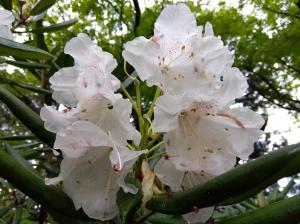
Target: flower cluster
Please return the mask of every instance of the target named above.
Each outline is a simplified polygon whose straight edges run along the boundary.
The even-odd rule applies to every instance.
[[[194,186],[231,169],[236,164],[236,157],[246,159],[253,150],[253,144],[262,133],[260,129],[264,122],[260,115],[246,108],[235,108],[231,106],[235,99],[242,96],[247,88],[247,80],[237,68],[232,67],[233,57],[231,53],[213,33],[212,26],[208,23],[203,27],[197,26],[195,18],[187,6],[182,4],[165,7],[155,24],[154,36],[149,39],[139,37],[126,44],[123,56],[135,69],[141,79],[146,81],[149,86],[155,85],[162,89],[163,95],[158,98],[155,105],[153,126],[154,132],[164,132],[164,139],[166,154],[159,162],[155,168],[155,172],[162,182],[170,186],[173,191],[183,190]],[[192,213],[185,216],[192,222],[198,222],[206,218],[202,210],[198,214]],[[212,211],[206,208],[206,215]]]
[[[51,77],[50,81],[53,91],[53,98],[58,102],[66,106],[58,110],[51,106],[44,106],[41,111],[41,117],[44,121],[46,129],[56,133],[55,149],[61,149],[63,156],[60,173],[58,177],[46,180],[48,184],[55,184],[63,180],[63,189],[72,199],[76,208],[82,208],[90,217],[103,220],[114,218],[118,212],[116,201],[117,193],[121,186],[125,192],[136,193],[138,189],[125,183],[124,179],[135,161],[145,151],[132,151],[127,148],[127,140],[133,140],[137,145],[140,140],[140,134],[130,123],[131,103],[115,92],[120,86],[119,80],[111,74],[117,63],[111,54],[105,52],[91,41],[87,35],[79,34],[77,38],[70,39],[65,48],[65,52],[73,57],[75,61],[75,66],[61,69]]]
[[[173,192],[190,188],[231,169],[236,164],[236,157],[246,160],[253,149],[253,144],[262,133],[260,129],[264,122],[261,116],[246,108],[232,106],[236,99],[244,94],[247,88],[247,80],[239,70],[233,67],[233,56],[221,40],[214,35],[212,27],[208,22],[204,27],[197,26],[194,16],[185,4],[167,6],[162,12],[155,24],[154,36],[149,39],[139,37],[127,43],[122,56],[134,67],[140,78],[150,86],[155,85],[163,91],[156,101],[154,110],[153,131],[164,133],[164,144],[166,152],[152,171],[144,160],[142,167],[142,190],[144,194],[143,203],[152,197],[152,189],[156,176],[164,184],[168,185]],[[41,116],[47,129],[56,133],[55,149],[60,149],[63,155],[60,176],[46,181],[51,185],[63,181],[63,189],[72,199],[77,209],[82,208],[92,218],[107,220],[115,217],[118,212],[116,202],[117,192],[121,187],[125,192],[136,193],[137,189],[133,186],[125,183],[124,179],[137,159],[145,150],[136,151],[128,149],[128,139],[138,145],[140,140],[140,134],[130,123],[131,103],[116,92],[120,87],[120,81],[111,73],[117,64],[111,54],[104,52],[84,34],[80,34],[68,42],[65,48],[65,53],[71,55],[75,62],[73,67],[62,68],[50,78],[54,99],[62,105],[59,110],[51,106],[45,106],[41,111]],[[183,216],[191,223],[203,223],[211,216],[213,208],[198,209]]]
[[[10,27],[13,22],[15,19],[11,11],[5,10],[0,10],[0,37],[8,39],[13,39],[12,32],[10,31]]]

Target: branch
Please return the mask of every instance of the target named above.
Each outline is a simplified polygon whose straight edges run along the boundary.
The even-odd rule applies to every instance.
[[[138,27],[140,23],[141,13],[140,7],[138,1],[139,0],[133,0],[134,7],[135,11],[135,17],[134,30],[135,36],[137,33],[137,27]]]
[[[198,186],[192,188],[188,190],[164,195],[155,196],[146,204],[146,208],[166,214],[184,214],[193,211],[194,207],[202,208],[217,205],[227,205],[239,202],[261,191],[261,190],[274,183],[280,178],[292,175],[300,171],[299,162],[300,164],[300,144],[296,144],[270,153],[246,164],[237,167],[228,172],[214,178]]]
[[[299,19],[300,21],[300,16],[288,13],[289,12],[278,11],[274,9],[272,9],[268,7],[263,7],[263,9],[264,9],[271,12],[282,15],[290,17],[297,19]]]

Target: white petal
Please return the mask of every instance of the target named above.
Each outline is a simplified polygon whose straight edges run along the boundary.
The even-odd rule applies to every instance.
[[[130,118],[132,107],[130,103],[127,99],[121,99],[123,98],[119,99],[113,104],[113,108],[107,112],[101,124],[101,128],[105,130],[111,134],[113,140],[123,144],[126,145],[127,141],[128,140],[132,140],[136,143],[134,144],[139,144],[140,138],[140,134],[133,126],[130,122]]]
[[[117,66],[117,62],[116,61],[110,53],[102,51],[101,47],[100,47],[93,43],[91,39],[85,34],[84,33],[80,33],[77,37],[73,38],[66,44],[65,49],[65,53],[71,55],[75,60],[76,64],[80,65],[81,66],[85,66],[88,68],[96,70],[101,73],[111,73],[113,69]]]
[[[205,37],[210,36],[214,36],[213,27],[212,29],[212,24],[208,22],[205,24],[205,31],[204,35]]]
[[[0,25],[3,25],[10,26],[15,19],[11,11],[5,10],[0,10]]]
[[[192,116],[188,114],[180,118],[180,125],[176,130],[166,133],[164,140],[166,146],[167,152],[172,159],[177,169],[195,171],[202,171],[211,175],[218,175],[230,169],[235,165],[236,159],[235,155],[227,151],[224,145],[226,146],[226,140],[224,135],[220,135],[224,129],[220,129],[219,126],[211,124],[211,122],[205,118],[200,116],[195,112],[196,116]]]
[[[4,25],[0,25],[0,37],[12,40],[13,39],[13,35],[9,27]]]
[[[108,220],[113,218],[117,215],[118,211],[116,203],[116,196],[120,186],[116,183],[117,179],[111,167],[110,161],[108,158],[110,151],[109,149],[93,149],[78,159],[73,159],[72,161],[77,164],[70,174],[64,178],[63,185],[63,189],[72,200],[77,209],[81,207],[89,217],[102,220]]]
[[[81,72],[76,82],[77,87],[76,91],[76,95],[80,98],[84,98],[97,97],[101,95],[111,101],[115,101],[117,94],[114,94],[115,88],[117,86],[117,79],[111,77],[115,77],[109,74],[100,74],[93,71],[86,70]]]
[[[74,67],[66,67],[68,68],[63,68],[61,69],[52,76],[49,80],[51,84],[51,88],[54,90],[53,94],[53,98],[59,103],[61,103],[70,106],[76,106],[76,105],[78,101],[78,95],[77,97],[76,92],[77,85],[76,83],[79,75],[79,71]]]
[[[225,135],[228,142],[230,143],[232,152],[233,154],[242,159],[247,159],[249,155],[253,152],[253,145],[263,133],[260,129],[264,123],[264,119],[258,114],[251,110],[247,108],[236,108],[232,109],[228,109],[220,112],[219,115],[210,120],[219,124],[220,129],[226,130]]]
[[[146,81],[149,86],[155,85],[159,86],[161,82],[162,76],[161,72],[158,65],[159,64],[158,57],[159,56],[158,47],[154,42],[143,37],[138,37],[131,41],[130,41],[125,44],[125,48],[122,54],[125,60],[129,62],[135,69],[141,80]]]
[[[187,214],[183,215],[184,219],[189,223],[187,224],[205,224],[208,219],[212,216],[214,209],[214,207],[210,207],[206,208],[203,208]]]
[[[218,94],[217,92],[217,96],[215,96],[217,103],[218,106],[225,106],[228,104],[232,103],[235,99],[240,97],[244,94],[248,87],[247,80],[245,76],[236,68],[231,68],[230,70],[225,73],[224,74],[224,80],[220,89]]]
[[[56,110],[56,108],[52,106],[46,106],[46,105],[41,109],[40,114],[41,118],[44,122],[44,125],[46,129],[52,132],[56,133],[64,129],[71,124],[74,120],[73,116],[74,112],[73,110],[64,112],[59,112],[61,111]]]
[[[80,156],[84,154],[88,150],[92,147],[105,146],[111,146],[111,142],[108,135],[96,125],[92,123],[85,121],[77,121],[70,126],[65,130],[60,131],[56,136],[56,140],[54,144],[54,149],[61,149],[67,157],[75,158]]]
[[[154,115],[153,128],[154,132],[165,132],[173,130],[178,126],[178,117],[180,113],[188,108],[189,108],[192,103],[192,99],[187,96],[179,96],[165,95],[161,95],[157,100],[155,104],[156,105],[154,109]]]
[[[165,36],[180,35],[185,35],[189,34],[197,29],[196,19],[188,7],[184,4],[179,4],[175,5],[172,5],[168,6],[162,11],[155,24],[155,30],[154,32],[155,36],[159,37],[163,35]]]
[[[178,191],[182,190],[182,182],[184,178],[184,173],[186,172],[176,169],[172,161],[168,159],[162,158],[161,158],[154,168],[154,171],[156,175],[162,182],[170,187],[172,191]]]

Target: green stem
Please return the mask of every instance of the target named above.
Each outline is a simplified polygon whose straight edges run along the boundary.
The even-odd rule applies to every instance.
[[[154,136],[156,137],[153,137],[153,138],[148,144],[146,147],[147,148],[151,148],[156,141],[161,137],[161,134],[159,133]]]
[[[147,113],[148,116],[151,120],[152,115],[153,115],[155,103],[158,97],[159,97],[161,93],[161,89],[158,87],[157,87],[152,103]]]
[[[135,102],[132,98],[131,96],[123,85],[122,83],[120,87],[120,88],[125,95],[129,100],[133,107],[133,108],[136,112],[137,114],[138,111],[137,106]]]
[[[157,149],[162,145],[165,143],[162,141],[160,142],[154,146],[150,149],[148,150],[147,155],[149,155]]]
[[[140,147],[141,145],[141,149],[143,149],[145,139],[144,128],[144,120],[142,114],[141,100],[140,85],[138,80],[135,80],[134,82],[136,91],[137,107],[137,112],[139,127],[140,132],[142,137]]]

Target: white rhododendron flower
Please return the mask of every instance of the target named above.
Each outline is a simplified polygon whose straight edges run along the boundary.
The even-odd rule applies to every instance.
[[[207,174],[203,171],[198,172],[189,170],[190,171],[183,171],[176,169],[174,164],[176,163],[172,160],[176,157],[169,156],[167,153],[158,163],[155,167],[154,171],[156,175],[162,182],[170,187],[172,191],[186,190],[192,187],[194,187],[212,178],[213,176]],[[212,207],[204,208],[200,209],[195,207],[193,211],[182,216],[191,224],[198,224],[205,223],[211,216],[213,212],[214,208]]]
[[[158,18],[155,24],[154,35],[150,40],[143,37],[139,37],[127,43],[123,55],[124,59],[128,61],[135,69],[142,80],[146,80],[149,86],[156,85],[161,87],[165,94],[178,95],[185,94],[191,98],[196,97],[205,98],[217,89],[223,75],[231,66],[233,62],[233,58],[229,50],[223,45],[222,41],[213,35],[212,29],[210,24],[206,24],[204,35],[203,28],[197,26],[195,18],[187,6],[183,4],[179,4],[166,7]]]
[[[164,139],[166,153],[155,168],[155,173],[162,182],[170,186],[173,191],[186,190],[233,168],[236,162],[236,157],[247,159],[253,150],[253,144],[263,132],[260,129],[264,123],[262,117],[249,109],[231,107],[235,100],[243,95],[248,87],[246,77],[236,68],[232,67],[233,57],[230,52],[214,34],[211,26],[208,22],[204,28],[197,26],[195,18],[187,6],[183,4],[179,4],[166,7],[158,18],[155,24],[154,36],[148,40],[143,37],[139,37],[126,44],[123,56],[135,69],[141,79],[146,81],[149,86],[156,85],[162,89],[163,95],[158,98],[155,104],[153,127],[154,132],[165,132]],[[212,213],[212,207],[184,215],[192,223],[201,223],[206,221]]]
[[[102,220],[108,220],[114,218],[118,213],[118,208],[116,203],[117,193],[120,189],[121,186],[125,192],[129,192],[133,194],[137,193],[138,189],[131,185],[126,184],[124,180],[138,156],[145,152],[141,151],[131,151],[124,147],[123,149],[118,148],[119,152],[118,153],[109,147],[96,147],[92,148],[82,156],[78,158],[72,158],[66,157],[62,160],[61,167],[61,172],[59,176],[55,178],[46,180],[46,184],[55,184],[63,180],[63,190],[73,201],[76,209],[82,208],[89,217]],[[120,158],[122,162],[122,167],[119,167],[119,162]]]
[[[112,100],[114,97],[114,93],[120,86],[120,81],[114,76],[111,73],[117,65],[116,61],[110,53],[102,51],[100,47],[93,43],[91,39],[85,34],[81,33],[76,37],[71,39],[67,44],[65,48],[65,53],[71,55],[74,59],[75,65],[72,67],[63,68],[57,72],[50,78],[51,88],[54,90],[53,97],[57,102],[70,106],[76,106],[80,98],[87,98],[98,94],[103,95]]]
[[[61,171],[58,177],[46,180],[48,184],[55,184],[62,181],[64,192],[72,198],[76,209],[82,208],[86,213],[90,217],[102,220],[109,220],[116,216],[118,212],[116,201],[117,193],[121,187],[125,192],[136,193],[137,189],[133,186],[126,184],[124,180],[136,160],[146,150],[134,151],[127,149],[128,140],[132,140],[135,144],[139,144],[140,134],[130,122],[130,118],[132,107],[128,99],[123,99],[121,95],[114,93],[120,85],[119,79],[110,74],[116,65],[116,61],[111,54],[104,52],[98,47],[83,33],[71,40],[65,48],[65,52],[73,56],[75,60],[75,66],[70,68],[64,68],[54,74],[50,81],[54,90],[54,97],[58,101],[74,108],[64,107],[61,111],[52,106],[44,106],[41,111],[41,117],[44,122],[46,129],[56,133],[56,138],[53,149],[60,149],[64,157],[61,164]]]
[[[11,30],[10,32],[10,28],[12,24],[15,19],[11,11],[5,10],[0,10],[0,37],[8,39],[13,39],[13,36]]]
[[[61,149],[64,154],[69,157],[78,157],[85,153],[91,146],[108,146],[107,143],[109,138],[121,145],[126,145],[128,140],[133,140],[137,145],[140,140],[140,133],[134,128],[130,122],[131,106],[130,102],[128,100],[120,98],[113,104],[103,97],[96,99],[92,98],[85,104],[79,103],[79,107],[70,110],[66,109],[62,111],[58,111],[54,107],[48,106],[43,107],[41,111],[41,117],[45,124],[45,128],[53,132],[57,133],[56,140],[54,144],[54,149]],[[90,122],[82,123],[85,121],[89,121]]]

